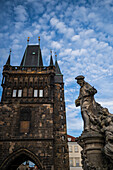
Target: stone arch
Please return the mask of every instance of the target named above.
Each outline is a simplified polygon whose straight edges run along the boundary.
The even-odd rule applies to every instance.
[[[44,169],[40,161],[36,155],[32,152],[25,148],[22,148],[18,150],[13,152],[14,153],[12,153],[5,159],[0,167],[1,170],[13,170],[11,169],[15,170],[19,167],[18,166],[27,160],[29,160],[36,164],[39,169],[40,170]]]

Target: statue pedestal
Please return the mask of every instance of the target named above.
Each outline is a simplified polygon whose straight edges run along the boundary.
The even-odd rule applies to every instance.
[[[97,132],[91,131],[89,132],[83,132],[81,136],[80,135],[79,140],[78,142],[83,149],[82,154],[82,159],[83,161],[82,160],[83,169],[86,170],[106,170],[105,165],[104,157],[103,155],[104,141],[104,137],[100,134]]]

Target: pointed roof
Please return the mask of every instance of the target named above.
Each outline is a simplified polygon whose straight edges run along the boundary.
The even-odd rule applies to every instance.
[[[53,59],[51,54],[50,62],[50,66],[53,66]]]
[[[40,46],[38,45],[27,45],[27,47],[25,51],[24,55],[21,62],[21,66],[32,66],[30,67],[34,66],[39,67],[43,66],[42,56]]]
[[[55,64],[55,70],[56,74],[61,75],[62,75],[62,74],[60,70],[60,68],[56,59]]]
[[[5,65],[10,65],[10,53],[9,56]]]

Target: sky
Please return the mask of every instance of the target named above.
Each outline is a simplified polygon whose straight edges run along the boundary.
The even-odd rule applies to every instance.
[[[79,75],[84,75],[86,81],[96,88],[98,92],[95,96],[96,101],[100,103],[103,107],[107,107],[112,114],[113,112],[113,0],[40,0],[0,0],[0,69],[0,81],[2,81],[2,73],[3,65],[5,64],[9,54],[10,48],[12,49],[11,60],[11,65],[15,66],[20,65],[21,60],[25,49],[27,44],[27,37],[30,37],[30,44],[38,44],[38,35],[41,39],[41,45],[43,60],[45,66],[49,65],[50,57],[50,49],[52,49],[54,61],[55,59],[55,51],[57,54],[57,58],[61,71],[64,76],[65,94],[66,109],[67,123],[67,130],[68,134],[77,137],[81,135],[83,128],[83,123],[80,111],[80,107],[75,108],[75,100],[78,96],[80,87],[76,84],[75,77]],[[2,88],[0,86],[0,96],[2,92]]]

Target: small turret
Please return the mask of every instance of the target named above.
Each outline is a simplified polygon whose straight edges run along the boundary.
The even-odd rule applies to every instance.
[[[53,66],[53,62],[52,51],[50,49],[51,54],[50,61],[50,65],[48,66]]]
[[[10,66],[10,60],[11,54],[11,50],[10,48],[10,53],[6,63],[5,65]]]
[[[56,59],[55,64],[55,71],[56,75],[62,75],[60,68],[57,61],[57,55],[55,53],[55,61]]]

